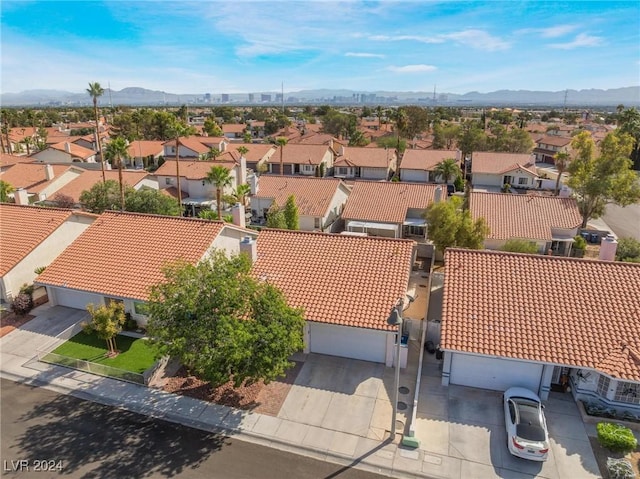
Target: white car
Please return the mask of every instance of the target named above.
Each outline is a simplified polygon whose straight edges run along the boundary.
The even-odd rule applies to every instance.
[[[539,398],[535,393],[527,389],[519,387],[512,387],[504,393],[503,398],[508,450],[512,455],[522,458],[535,461],[546,461],[548,457],[549,445],[548,431],[543,411],[543,407]]]

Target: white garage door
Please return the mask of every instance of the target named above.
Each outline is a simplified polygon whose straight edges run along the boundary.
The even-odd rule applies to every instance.
[[[310,351],[316,353],[384,363],[386,354],[386,333],[373,330],[332,325],[313,322],[309,322],[309,333]]]
[[[535,392],[539,389],[543,365],[519,361],[464,354],[454,353],[452,359],[450,378],[450,383],[467,386],[503,391],[513,386],[525,387]]]
[[[64,288],[53,288],[55,296],[58,305],[64,306],[77,309],[86,309],[87,304],[103,304],[104,300],[102,296],[94,294],[71,290]]]

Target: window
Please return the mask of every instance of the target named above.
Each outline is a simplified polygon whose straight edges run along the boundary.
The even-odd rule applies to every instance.
[[[610,378],[606,376],[601,374],[598,379],[597,392],[600,396],[606,397],[609,388],[610,382]]]
[[[524,177],[520,177],[522,178],[519,178],[518,183],[520,185],[527,185],[528,183],[528,178]]]
[[[314,228],[319,229],[321,227],[320,222],[320,218],[316,218],[318,217],[314,218]]]
[[[312,165],[303,165],[303,172],[309,173],[310,171],[311,173],[315,171],[315,167]]]
[[[614,399],[617,401],[630,404],[640,404],[640,385],[633,383],[618,381]]]
[[[134,301],[134,310],[135,314],[144,316],[148,315],[148,306],[146,303]]]
[[[348,174],[348,168],[344,167],[339,167],[337,168],[338,172],[338,175],[345,176]]]
[[[171,178],[167,177],[166,179],[165,177],[165,184],[167,185],[171,185],[173,181],[173,178]]]

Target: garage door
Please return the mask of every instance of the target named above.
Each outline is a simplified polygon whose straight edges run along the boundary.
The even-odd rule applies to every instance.
[[[99,295],[77,291],[71,290],[64,288],[53,288],[55,296],[58,305],[64,306],[77,309],[86,309],[87,304],[103,304],[103,297]]]
[[[535,392],[539,389],[543,365],[519,361],[464,354],[454,353],[452,359],[450,378],[450,383],[467,386],[503,391],[513,386],[525,387]]]
[[[367,329],[330,325],[321,323],[309,322],[309,346],[311,352],[376,362],[384,363],[386,354],[386,333]]]

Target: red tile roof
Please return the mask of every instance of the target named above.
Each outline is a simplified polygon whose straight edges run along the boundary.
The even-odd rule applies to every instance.
[[[351,166],[367,168],[382,168],[387,169],[390,163],[396,160],[395,152],[393,149],[379,148],[351,147],[344,147],[342,154],[336,158],[334,166]]]
[[[572,138],[563,137],[555,135],[547,135],[537,140],[536,143],[560,147],[564,147],[570,144],[572,140]]]
[[[39,283],[55,286],[60,286],[117,297],[144,300],[148,299],[148,287],[163,280],[162,267],[167,263],[181,259],[194,264],[202,258],[224,227],[224,223],[196,219],[115,212],[105,212],[66,249],[37,279]]]
[[[8,166],[17,164],[18,163],[31,163],[35,161],[32,157],[26,156],[9,155],[9,154],[0,153],[0,167],[5,168]]]
[[[407,169],[429,171],[433,171],[439,163],[446,159],[456,159],[457,155],[457,150],[434,150],[408,149],[404,153],[400,167],[402,169]]]
[[[67,153],[74,157],[80,158],[85,160],[97,153],[93,150],[89,149],[68,141],[61,141],[63,142],[56,143],[50,146],[50,148]],[[69,149],[69,152],[67,152],[67,144]]]
[[[244,132],[247,127],[247,125],[243,124],[222,124],[222,129],[224,133],[233,133],[237,134],[240,133],[240,134]]]
[[[490,229],[489,238],[498,239],[509,239],[514,238],[547,240],[552,241],[551,228],[574,229],[581,225],[582,219],[575,199],[558,197],[476,192],[472,192],[470,198],[470,210],[474,219],[484,217]]]
[[[74,214],[72,210],[31,206],[23,206],[0,203],[0,276],[5,275],[52,233]]]
[[[448,350],[595,369],[617,378],[640,381],[640,302],[640,264],[473,250],[448,249],[445,254],[445,271],[441,347]]]
[[[213,166],[223,166],[231,170],[236,166],[236,162],[222,161],[198,161],[180,160],[180,164],[179,166],[181,178],[185,178],[191,180],[201,180],[205,178]],[[176,176],[176,163],[174,159],[167,161],[155,171],[155,174],[159,176]]]
[[[327,152],[330,151],[329,146],[323,145],[288,144],[283,147],[283,164],[304,164],[319,165]],[[280,158],[279,146],[278,151],[269,158],[268,162],[271,163],[279,164]]]
[[[76,171],[80,174],[81,170],[68,165],[52,165],[54,173],[54,178],[50,181],[46,179],[46,165],[41,163],[19,163],[12,166],[8,169],[0,174],[0,178],[14,187],[15,189],[22,188],[26,189],[30,193],[38,193],[54,181],[61,175],[67,171],[72,169]]]
[[[289,195],[294,195],[300,215],[322,217],[326,214],[338,189],[343,184],[340,179],[325,178],[261,175],[259,179],[258,191],[255,197],[260,198],[273,198],[278,207],[283,207]]]
[[[163,154],[164,150],[162,141],[137,140],[132,142],[131,142],[127,149],[128,153],[132,158],[136,158],[152,156],[159,156]]]
[[[293,231],[273,230],[266,229],[259,233],[257,243],[257,260],[252,268],[255,275],[268,281],[282,290],[292,306],[304,307],[306,320],[319,322],[389,331],[395,329],[386,323],[391,309],[399,298],[404,298],[408,287],[414,245],[413,241]]]
[[[87,170],[82,172],[79,176],[68,183],[56,191],[54,195],[60,193],[68,196],[79,202],[82,192],[90,189],[97,183],[103,182],[101,170]],[[123,184],[133,187],[149,175],[146,171],[141,171],[123,170]],[[118,170],[109,170],[104,172],[107,180],[112,180],[119,182]]]
[[[180,145],[198,154],[205,154],[211,149],[197,138],[191,137],[181,137],[179,141],[180,141]],[[175,139],[170,140],[166,141],[162,145],[169,145],[175,147]]]
[[[241,156],[237,149],[243,147],[247,148],[247,153],[245,153],[245,159],[249,162],[256,162],[275,152],[277,148],[271,144],[234,143],[232,144],[228,144],[225,150],[218,159],[227,160],[239,161],[240,156]]]
[[[358,220],[400,224],[404,222],[409,208],[426,209],[434,200],[435,190],[438,185],[429,184],[392,182],[355,181],[352,190],[343,212],[342,217],[347,220]]]
[[[471,169],[473,174],[481,173],[490,174],[501,174],[519,168],[526,170],[534,175],[538,175],[534,168],[531,167],[535,164],[531,154],[509,153],[483,152],[473,152],[472,163]]]

